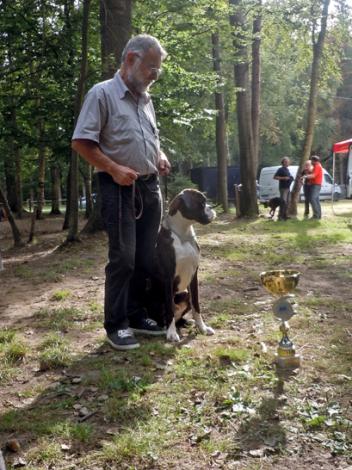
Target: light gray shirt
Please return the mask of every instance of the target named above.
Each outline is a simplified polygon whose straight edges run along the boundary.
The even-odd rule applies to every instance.
[[[130,167],[142,175],[148,175],[158,173],[158,164],[160,152],[159,134],[157,128],[154,108],[150,96],[146,93],[140,96],[137,102],[134,98],[118,72],[112,79],[97,84],[90,89],[85,98],[74,132],[72,139],[87,139],[98,143],[103,153],[119,164]]]

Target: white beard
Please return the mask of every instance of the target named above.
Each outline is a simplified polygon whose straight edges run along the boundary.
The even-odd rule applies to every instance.
[[[144,80],[138,64],[139,63],[135,62],[127,74],[127,78],[129,83],[132,85],[135,90],[136,91],[141,94],[146,92],[149,91],[150,86],[154,83],[154,81],[148,82]]]

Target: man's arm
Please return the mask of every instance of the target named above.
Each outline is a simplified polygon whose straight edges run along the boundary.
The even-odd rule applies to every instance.
[[[138,177],[138,173],[132,169],[128,167],[120,165],[113,161],[102,152],[98,144],[92,140],[84,139],[75,139],[71,141],[73,150],[80,154],[86,161],[99,170],[103,171],[111,175],[114,181],[119,184],[125,186],[131,185]]]
[[[279,171],[274,175],[273,179],[281,181],[279,180],[288,180],[291,178],[288,176],[283,176],[279,173],[281,172]]]
[[[305,175],[306,179],[312,179],[316,177],[317,175],[317,167],[313,165],[313,169],[311,173]]]

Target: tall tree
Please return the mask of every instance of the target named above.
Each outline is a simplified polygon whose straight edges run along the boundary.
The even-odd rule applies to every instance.
[[[5,194],[3,190],[0,187],[0,202],[4,208],[9,222],[11,227],[14,242],[14,246],[16,247],[20,247],[24,245],[22,241],[20,232],[17,226],[11,210]]]
[[[132,0],[100,0],[101,39],[102,69],[102,78],[107,79],[112,78],[121,60],[121,56],[123,49],[131,35],[132,29],[131,17],[132,9]],[[82,231],[86,233],[94,232],[103,228],[103,224],[100,211],[101,203],[99,186],[97,181],[97,198],[92,212],[85,226]]]
[[[216,138],[217,160],[217,172],[218,176],[217,187],[218,202],[222,205],[224,212],[228,212],[228,199],[227,176],[227,170],[229,158],[227,127],[225,114],[224,93],[220,87],[222,87],[222,82],[221,57],[220,50],[219,33],[217,32],[212,34],[213,55],[214,69],[218,78],[218,88],[215,92],[215,106],[217,111],[216,122]]]
[[[117,65],[120,64],[121,56],[124,47],[131,35],[132,31],[132,25],[131,21],[132,11],[132,0],[100,0],[101,44],[102,68],[102,79],[110,79],[116,71]]]
[[[312,29],[311,27],[313,57],[311,71],[309,98],[307,110],[305,136],[298,170],[291,196],[290,211],[290,215],[297,216],[297,206],[301,184],[300,181],[300,175],[305,161],[309,159],[311,154],[315,125],[317,110],[317,100],[319,88],[319,81],[320,67],[326,35],[328,15],[330,0],[311,0]],[[318,15],[320,15],[320,29],[317,33],[317,25],[319,21]]]
[[[253,134],[251,108],[251,99],[249,75],[249,63],[248,36],[244,5],[242,0],[229,0],[231,6],[233,6],[233,11],[230,16],[230,20],[233,30],[235,57],[234,71],[236,91],[236,106],[240,152],[240,172],[242,187],[240,201],[240,215],[252,217],[257,216],[258,212],[256,189],[256,164]]]
[[[78,156],[76,152],[72,150],[69,174],[69,184],[70,188],[69,195],[69,211],[68,222],[69,228],[66,240],[66,242],[73,242],[79,240],[78,231],[78,187],[79,165]],[[80,72],[74,107],[74,118],[76,123],[84,96],[85,85],[87,72],[88,56],[88,32],[89,18],[90,0],[84,0],[83,5],[82,34],[82,42],[81,61]]]
[[[255,15],[253,22],[252,58],[251,105],[251,111],[253,135],[254,156],[256,168],[259,162],[259,158],[260,130],[259,126],[260,122],[260,109],[261,87],[261,38],[262,16],[262,0],[257,0],[255,7],[256,8]]]

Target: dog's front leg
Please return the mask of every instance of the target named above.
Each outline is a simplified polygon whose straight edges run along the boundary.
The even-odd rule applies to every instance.
[[[166,324],[167,332],[166,336],[168,341],[175,342],[179,342],[180,338],[177,332],[176,326],[175,313],[175,305],[174,300],[173,285],[169,283],[165,283],[165,308]]]
[[[207,335],[211,335],[215,334],[214,330],[210,327],[206,325],[200,313],[199,299],[198,292],[198,284],[197,271],[196,271],[191,281],[189,288],[190,298],[193,318],[200,333]]]

